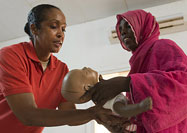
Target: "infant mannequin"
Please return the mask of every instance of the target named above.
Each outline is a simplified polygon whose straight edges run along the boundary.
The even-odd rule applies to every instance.
[[[68,72],[63,81],[62,90],[63,91],[61,91],[64,98],[69,101],[75,103],[84,103],[90,100],[92,98],[84,99],[84,101],[81,99],[80,98],[89,88],[99,82],[99,75],[97,72],[90,68],[85,67],[82,69],[74,69]],[[150,97],[147,98],[143,100],[139,103],[135,104],[128,104],[128,100],[126,98],[123,94],[119,94],[114,98],[111,100],[110,100],[103,105],[104,108],[111,109],[114,113],[123,117],[129,118],[130,117],[135,116],[148,110],[152,109],[152,101]],[[67,91],[70,92],[74,92],[72,93],[78,92],[78,96],[77,94],[74,98],[73,95],[68,95]]]
[[[74,69],[68,72],[64,78],[63,82],[62,87],[61,93],[65,99],[71,102],[78,104],[87,102],[92,98],[85,99],[83,100],[79,98],[92,86],[98,82],[98,73],[90,68],[85,67],[82,69]]]

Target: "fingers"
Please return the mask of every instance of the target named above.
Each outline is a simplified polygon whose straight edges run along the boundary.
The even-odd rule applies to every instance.
[[[101,106],[100,102],[101,104],[101,100],[104,94],[102,93],[102,89],[99,88],[97,83],[94,87],[95,87],[93,92],[92,93],[92,101],[96,104],[100,104]]]
[[[122,124],[124,125],[122,126],[126,127],[132,124],[130,122],[126,122]]]
[[[123,127],[119,125],[115,125],[114,127],[113,125],[114,133],[124,133]]]
[[[99,97],[99,93],[98,92],[93,94],[92,95],[92,100],[95,104],[99,104],[99,99],[98,101]],[[99,90],[98,89],[98,91],[99,91]]]
[[[96,119],[97,123],[107,125],[111,125],[112,121],[110,120],[108,116],[111,116],[109,115],[104,114],[100,114],[96,117],[95,121]]]
[[[80,101],[85,101],[87,99],[91,99],[91,95],[90,95],[89,91],[87,91],[83,94],[84,95],[80,97]]]
[[[84,100],[83,101],[87,99],[91,99],[94,92],[95,92],[95,88],[94,87],[90,87],[89,90],[85,90],[87,91],[83,94],[84,95],[80,97],[80,100]]]
[[[107,100],[100,95],[99,94],[98,92],[97,94],[93,95],[92,98],[93,102],[97,105],[103,106],[106,102]]]
[[[98,118],[95,119],[98,124],[103,124],[103,122]]]
[[[112,110],[108,109],[105,109],[103,108],[105,114],[110,115],[114,114],[113,113]]]
[[[101,115],[109,116],[113,115],[113,113],[111,109],[106,109],[101,106],[97,105],[96,106],[98,110],[95,110],[99,113],[99,117]]]
[[[124,129],[127,127],[122,123],[120,118],[122,117],[112,116],[114,115],[110,116],[112,115],[101,115],[100,117],[96,119],[97,123],[104,125],[105,127],[113,133],[128,133],[128,131]]]
[[[103,105],[107,102],[105,101],[108,101],[108,99],[106,99],[106,93],[102,90],[104,89],[97,89],[97,92],[93,92],[92,95],[92,100],[95,104],[99,105]],[[98,87],[99,88],[96,84],[95,87]]]
[[[110,96],[106,95],[104,94],[106,93],[99,92],[97,93],[92,95],[92,99],[95,104],[103,106],[106,102],[112,99]]]
[[[83,101],[87,99],[92,99],[93,102],[97,105],[99,103],[100,103],[102,97],[100,97],[100,93],[101,93],[99,89],[97,89],[97,93],[95,93],[96,91],[96,87],[90,87],[92,88],[88,88],[90,89],[88,90],[85,89],[86,92],[85,92],[83,96],[80,97],[80,100]]]
[[[97,105],[103,106],[108,100],[98,100],[97,102],[96,100]]]
[[[122,133],[131,133],[131,132],[125,129],[124,128],[124,132]]]

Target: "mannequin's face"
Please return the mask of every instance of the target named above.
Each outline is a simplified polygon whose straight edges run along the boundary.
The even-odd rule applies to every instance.
[[[82,69],[80,69],[80,73],[83,73],[79,75],[81,77],[78,77],[83,79],[81,80],[85,82],[83,84],[92,86],[98,82],[98,73],[92,69],[90,68],[85,67]]]

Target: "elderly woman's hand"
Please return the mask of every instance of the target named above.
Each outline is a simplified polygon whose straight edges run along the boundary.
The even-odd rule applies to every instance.
[[[129,92],[129,89],[130,77],[114,77],[116,78],[112,78],[108,80],[100,80],[100,82],[99,82],[89,89],[81,98],[82,99],[89,97],[90,98],[91,96],[91,98],[95,104],[99,104],[102,105],[107,101],[113,98],[117,95],[122,92]]]
[[[96,120],[98,124],[101,124],[111,132],[114,133],[124,133],[129,132],[125,129],[129,124],[130,126],[130,121],[128,119],[120,117],[113,115],[108,115],[104,114],[106,115],[102,114],[104,115],[98,117]]]

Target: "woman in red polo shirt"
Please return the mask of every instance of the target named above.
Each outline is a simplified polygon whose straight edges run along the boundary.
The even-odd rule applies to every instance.
[[[89,121],[97,118],[104,114],[110,114],[111,112],[95,106],[85,110],[75,110],[75,105],[65,100],[61,95],[62,80],[68,71],[67,65],[56,58],[52,53],[58,53],[62,45],[64,38],[64,34],[66,26],[66,20],[64,15],[60,9],[54,6],[46,4],[42,4],[35,7],[31,10],[28,16],[28,21],[25,27],[25,31],[29,36],[32,42],[24,42],[6,47],[2,48],[0,51],[0,132],[5,133],[38,133],[42,131],[45,126],[74,125],[78,125],[86,123]],[[56,110],[57,106],[59,110]]]

